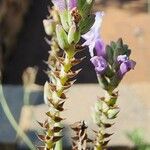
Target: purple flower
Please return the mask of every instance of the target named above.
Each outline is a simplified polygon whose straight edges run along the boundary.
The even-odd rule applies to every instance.
[[[77,7],[77,0],[69,0],[68,5],[68,9],[71,10],[72,10],[72,9]]]
[[[132,60],[129,60],[128,56],[124,55],[119,55],[117,59],[117,60],[120,64],[120,68],[119,69],[118,74],[120,78],[124,78],[123,77],[126,73],[132,69],[134,69],[134,68],[136,64],[136,62]]]
[[[91,58],[91,62],[92,62],[95,68],[96,73],[102,75],[105,71],[107,68],[107,63],[105,59],[101,56],[95,56]]]
[[[63,0],[52,0],[53,4],[56,6],[59,11],[62,11],[67,10],[68,7],[68,10],[72,10],[73,8],[77,7],[77,0],[67,0],[69,1]]]
[[[106,46],[104,42],[102,42],[104,41],[100,39],[96,41],[95,46],[96,54],[97,56],[101,56],[105,58],[106,54]]]
[[[66,0],[52,0],[52,4],[53,3],[55,7],[58,7],[56,8],[60,11],[62,11],[66,10]]]
[[[96,45],[97,41],[102,41],[100,37],[100,32],[99,34],[102,22],[102,18],[104,14],[103,12],[101,13],[102,12],[98,12],[94,15],[96,15],[95,20],[95,22],[90,31],[83,35],[82,37],[86,40],[84,44],[82,45],[85,46],[89,46],[89,51],[92,58],[94,55],[94,49]]]
[[[117,61],[120,63],[127,61],[129,59],[127,55],[120,55],[117,57]]]

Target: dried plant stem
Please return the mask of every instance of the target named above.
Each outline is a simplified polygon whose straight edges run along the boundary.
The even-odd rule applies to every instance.
[[[82,122],[77,122],[72,125],[71,126],[72,130],[75,132],[75,136],[73,137],[72,138],[73,141],[72,150],[88,150],[88,144],[89,142],[93,142],[92,140],[88,138],[87,132],[87,128],[88,128],[84,122],[84,121]]]

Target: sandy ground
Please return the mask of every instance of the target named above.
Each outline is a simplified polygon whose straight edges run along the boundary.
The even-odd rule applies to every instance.
[[[127,132],[132,131],[135,129],[143,129],[145,133],[145,138],[150,139],[150,134],[149,136],[150,130],[149,126],[150,120],[150,105],[148,102],[148,98],[150,87],[148,84],[144,83],[140,85],[136,84],[128,85],[124,85],[126,84],[120,86],[120,90],[119,95],[118,104],[120,108],[120,112],[117,119],[115,121],[116,123],[110,131],[108,132],[115,133],[113,136],[110,144],[113,145],[131,145],[132,143],[128,140],[126,136],[125,136]],[[83,85],[74,85],[67,94],[68,98],[65,104],[65,109],[66,109],[62,115],[65,119],[64,124],[71,124],[77,121],[84,120],[86,121],[89,127],[89,133],[91,137],[92,135],[92,129],[96,129],[94,124],[93,123],[91,115],[94,104],[97,99],[97,96],[103,96],[104,93],[98,85],[94,84],[87,84]],[[28,108],[24,108],[24,112],[22,112],[22,114],[21,127],[25,129],[23,130],[28,130],[28,129],[32,130],[39,129],[39,127],[35,120],[42,121],[45,119],[45,114],[43,113],[48,111],[48,107],[45,105],[39,105],[39,106]],[[144,91],[144,96],[141,92],[141,89],[148,89]],[[33,120],[30,122],[25,120]]]

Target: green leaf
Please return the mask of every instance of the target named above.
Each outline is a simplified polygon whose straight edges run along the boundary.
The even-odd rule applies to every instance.
[[[131,50],[129,49],[127,44],[123,44],[123,40],[121,38],[115,43],[114,41],[113,44],[110,46],[113,47],[114,53],[114,59],[113,57],[114,61],[116,61],[117,57],[120,55],[127,55],[129,57],[131,53]]]
[[[84,19],[90,14],[91,10],[91,9],[93,5],[94,0],[78,0],[78,9],[83,19]]]
[[[68,11],[64,11],[59,14],[60,16],[61,23],[66,32],[68,32],[69,28],[68,19]]]
[[[116,118],[118,113],[119,113],[119,109],[117,108],[112,109],[108,110],[107,115],[108,119],[115,119]]]
[[[91,15],[86,18],[80,22],[79,27],[80,31],[82,35],[86,33],[90,30],[93,25],[95,21],[95,15],[93,15],[95,14]]]
[[[85,0],[78,0],[78,4],[77,2],[78,6],[78,8],[80,11],[85,3]]]
[[[103,89],[108,90],[109,88],[109,84],[106,78],[104,77],[106,76],[101,76],[103,75],[99,76],[98,75],[98,80],[100,85]]]
[[[91,9],[93,5],[93,0],[86,0],[86,1],[84,5],[81,10],[82,14],[82,17],[85,18],[91,13]]]
[[[56,32],[58,43],[61,49],[62,49],[66,50],[69,46],[68,39],[66,38],[68,38],[66,33],[61,25],[57,25],[56,28]]]
[[[117,44],[113,41],[111,41],[110,45],[113,50],[115,50],[117,48]]]
[[[113,58],[114,52],[112,47],[108,45],[106,47],[107,56],[107,60],[110,65],[112,65],[114,62]]]
[[[75,24],[73,24],[70,28],[68,34],[68,42],[69,44],[73,44],[74,43],[75,44],[79,42],[80,38],[80,33],[77,29]]]

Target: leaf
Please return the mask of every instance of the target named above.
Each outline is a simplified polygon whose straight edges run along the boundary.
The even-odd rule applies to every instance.
[[[68,41],[67,37],[68,38],[66,33],[61,25],[57,25],[56,28],[56,32],[58,43],[61,49],[65,50],[68,49],[69,45]]]
[[[81,35],[85,34],[86,33],[90,30],[93,25],[95,21],[95,15],[93,15],[95,14],[91,15],[87,17],[81,21],[79,26],[80,28]]]
[[[107,59],[108,62],[111,66],[114,62],[113,57],[114,53],[113,48],[111,46],[107,45],[106,47]]]
[[[69,16],[68,11],[64,11],[60,13],[59,12],[61,22],[63,27],[65,30],[66,31],[68,31],[69,30],[68,17]]]

